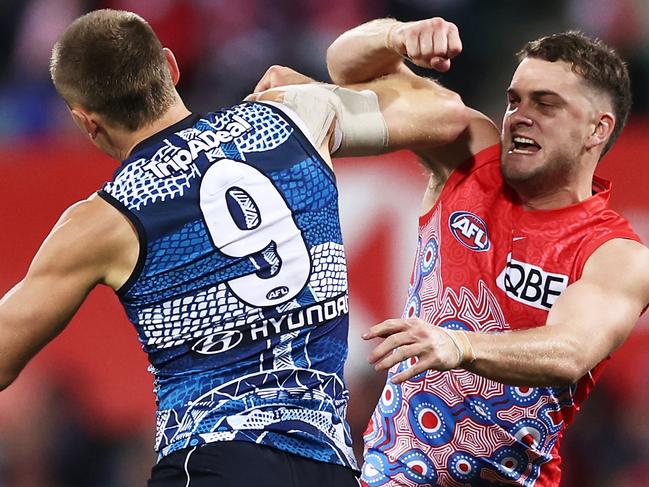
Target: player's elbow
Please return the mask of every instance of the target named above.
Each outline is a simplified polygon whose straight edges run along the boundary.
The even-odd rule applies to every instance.
[[[588,371],[582,365],[575,361],[562,361],[562,363],[553,368],[550,372],[545,382],[550,386],[562,387],[565,386],[571,386],[580,380]]]
[[[339,60],[341,54],[341,50],[336,40],[328,48],[326,52],[326,64],[329,75],[334,83],[340,85],[348,83],[347,77],[345,75],[344,63]]]
[[[623,342],[624,337],[620,335],[600,333],[587,338],[582,335],[575,335],[563,336],[560,345],[556,347],[557,366],[555,367],[557,383],[556,385],[570,385],[577,382],[590,373],[590,371],[609,355],[617,346]]]
[[[383,108],[390,134],[390,145],[392,149],[426,149],[446,146],[453,143],[464,133],[471,122],[472,110],[466,107],[459,94],[438,87],[434,90],[413,92],[411,97],[404,96],[400,102]]]
[[[549,369],[548,385],[553,386],[570,386],[577,382],[589,372],[592,366],[584,353],[583,347],[579,347],[578,344],[567,344],[564,348],[563,353],[560,359],[555,361]]]
[[[453,143],[465,132],[472,122],[473,111],[465,105],[460,95],[449,90],[441,90],[428,100],[422,100],[422,104],[415,109],[420,112],[415,122],[416,126],[420,127],[422,139],[418,145],[428,147],[442,147]],[[411,118],[413,111],[411,106],[408,114],[404,114],[403,119]]]
[[[326,64],[328,72],[334,84],[345,85],[353,83],[357,83],[369,80],[363,70],[359,69],[357,55],[355,47],[345,34],[339,37],[327,48],[326,55]]]
[[[446,91],[438,103],[442,104],[441,110],[444,114],[443,122],[443,130],[437,142],[441,145],[446,145],[455,141],[469,126],[471,122],[473,111],[465,105],[460,95],[451,91]]]

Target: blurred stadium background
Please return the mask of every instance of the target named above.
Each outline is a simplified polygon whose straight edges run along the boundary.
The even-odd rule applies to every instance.
[[[69,22],[90,9],[107,7],[133,10],[149,20],[164,44],[173,49],[183,70],[179,90],[191,109],[202,112],[237,102],[250,91],[269,64],[285,64],[325,81],[325,47],[341,32],[371,18],[389,16],[409,20],[439,15],[458,23],[466,51],[454,62],[452,70],[438,79],[462,94],[466,102],[499,120],[504,106],[504,92],[515,65],[514,53],[528,38],[576,27],[614,44],[630,63],[635,98],[634,113],[622,138],[601,164],[599,173],[614,180],[614,206],[629,218],[645,241],[649,243],[649,160],[649,2],[645,0],[553,0],[523,2],[511,0],[276,0],[272,2],[257,0],[105,0],[1,0],[0,5],[0,219],[3,229],[0,239],[0,295],[20,279],[43,238],[67,206],[91,193],[110,177],[117,164],[95,150],[74,127],[62,101],[57,98],[49,80],[47,67],[52,43]],[[0,393],[0,487],[118,487],[144,485],[153,460],[154,399],[146,359],[121,308],[109,289],[97,289],[62,335],[42,352],[7,391]],[[380,158],[337,161],[343,223],[348,254],[352,305],[351,350],[346,376],[352,393],[350,417],[360,455],[360,436],[385,380],[366,365],[367,346],[357,338],[365,328],[383,319],[400,315],[416,240],[416,217],[426,177],[411,155],[403,153]],[[625,345],[613,355],[603,378],[563,441],[564,487],[597,486],[620,487],[649,486],[649,319],[645,317]]]

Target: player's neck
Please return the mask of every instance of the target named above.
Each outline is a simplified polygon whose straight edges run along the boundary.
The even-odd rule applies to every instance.
[[[592,175],[588,178],[583,178],[576,182],[569,183],[564,185],[547,188],[537,185],[528,188],[524,185],[514,188],[525,210],[550,210],[563,208],[580,202],[592,196]]]
[[[164,115],[152,123],[141,128],[133,132],[123,134],[123,138],[116,137],[115,145],[118,150],[118,159],[121,160],[128,158],[131,152],[140,142],[189,116],[191,112],[186,107],[179,97],[177,100]]]
[[[595,156],[560,164],[554,164],[527,176],[516,179],[510,178],[503,174],[506,182],[516,193],[518,200],[525,210],[550,210],[563,208],[581,202],[592,196],[594,174],[598,159]]]

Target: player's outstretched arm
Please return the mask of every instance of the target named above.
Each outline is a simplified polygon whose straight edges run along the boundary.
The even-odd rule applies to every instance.
[[[98,197],[93,197],[70,208],[64,213],[42,245],[32,262],[26,276],[0,300],[0,389],[4,389],[12,382],[27,363],[39,350],[60,333],[95,285],[101,283],[117,288],[127,279],[136,262],[139,248],[136,235],[125,218]]]
[[[317,83],[289,68],[273,65],[264,75],[258,84],[255,92],[247,100],[286,102],[305,119],[313,119],[316,114],[323,113],[315,125],[321,134],[323,125],[320,119],[327,119],[330,124],[336,121],[341,133],[342,144],[332,146],[336,156],[367,155],[403,149],[415,150],[428,163],[452,168],[485,147],[498,143],[498,133],[493,123],[480,113],[465,106],[459,95],[428,79],[409,74],[394,74],[366,83],[358,83],[344,88]],[[326,107],[333,117],[327,118],[322,107]],[[288,83],[300,83],[300,86],[284,86]],[[269,88],[273,91],[258,93]]]
[[[335,84],[344,85],[369,81],[388,74],[411,72],[402,61],[406,58],[419,66],[442,72],[450,70],[451,60],[462,52],[462,45],[458,29],[454,24],[439,17],[412,22],[400,22],[393,19],[379,19],[363,24],[344,33],[332,43],[327,52],[327,64],[330,75]]]
[[[413,367],[393,377],[394,382],[400,382],[429,369],[445,370],[460,367],[497,381],[513,385],[536,386],[560,386],[575,383],[615,350],[626,338],[649,302],[649,249],[634,241],[614,239],[601,246],[588,260],[581,279],[568,287],[555,302],[548,316],[546,326],[504,333],[469,333],[445,332],[420,320],[389,320],[373,327],[363,338],[383,337],[387,339],[373,350],[369,358],[379,371],[411,357],[418,357],[418,362]]]

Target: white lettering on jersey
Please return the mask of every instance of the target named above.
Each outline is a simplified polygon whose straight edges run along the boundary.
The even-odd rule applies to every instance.
[[[496,282],[498,287],[505,292],[508,296],[517,301],[539,309],[548,310],[552,307],[557,298],[567,287],[569,278],[565,275],[547,272],[535,265],[513,259],[510,252],[507,258],[507,264],[497,278]]]
[[[233,115],[232,120],[225,127],[225,129],[216,131],[208,130],[204,130],[198,137],[187,142],[188,148],[174,151],[172,156],[163,161],[157,160],[152,160],[143,166],[143,169],[152,173],[159,178],[169,177],[172,173],[184,172],[190,170],[192,162],[202,153],[218,147],[222,144],[230,142],[251,130],[252,126],[244,119],[238,115]]]
[[[218,354],[229,350],[237,346],[241,343],[246,344],[276,336],[282,335],[301,328],[315,326],[344,315],[348,314],[348,295],[344,294],[331,300],[309,306],[278,317],[259,321],[254,323],[249,327],[238,330],[221,330],[203,338],[194,343],[191,349],[202,354]]]

